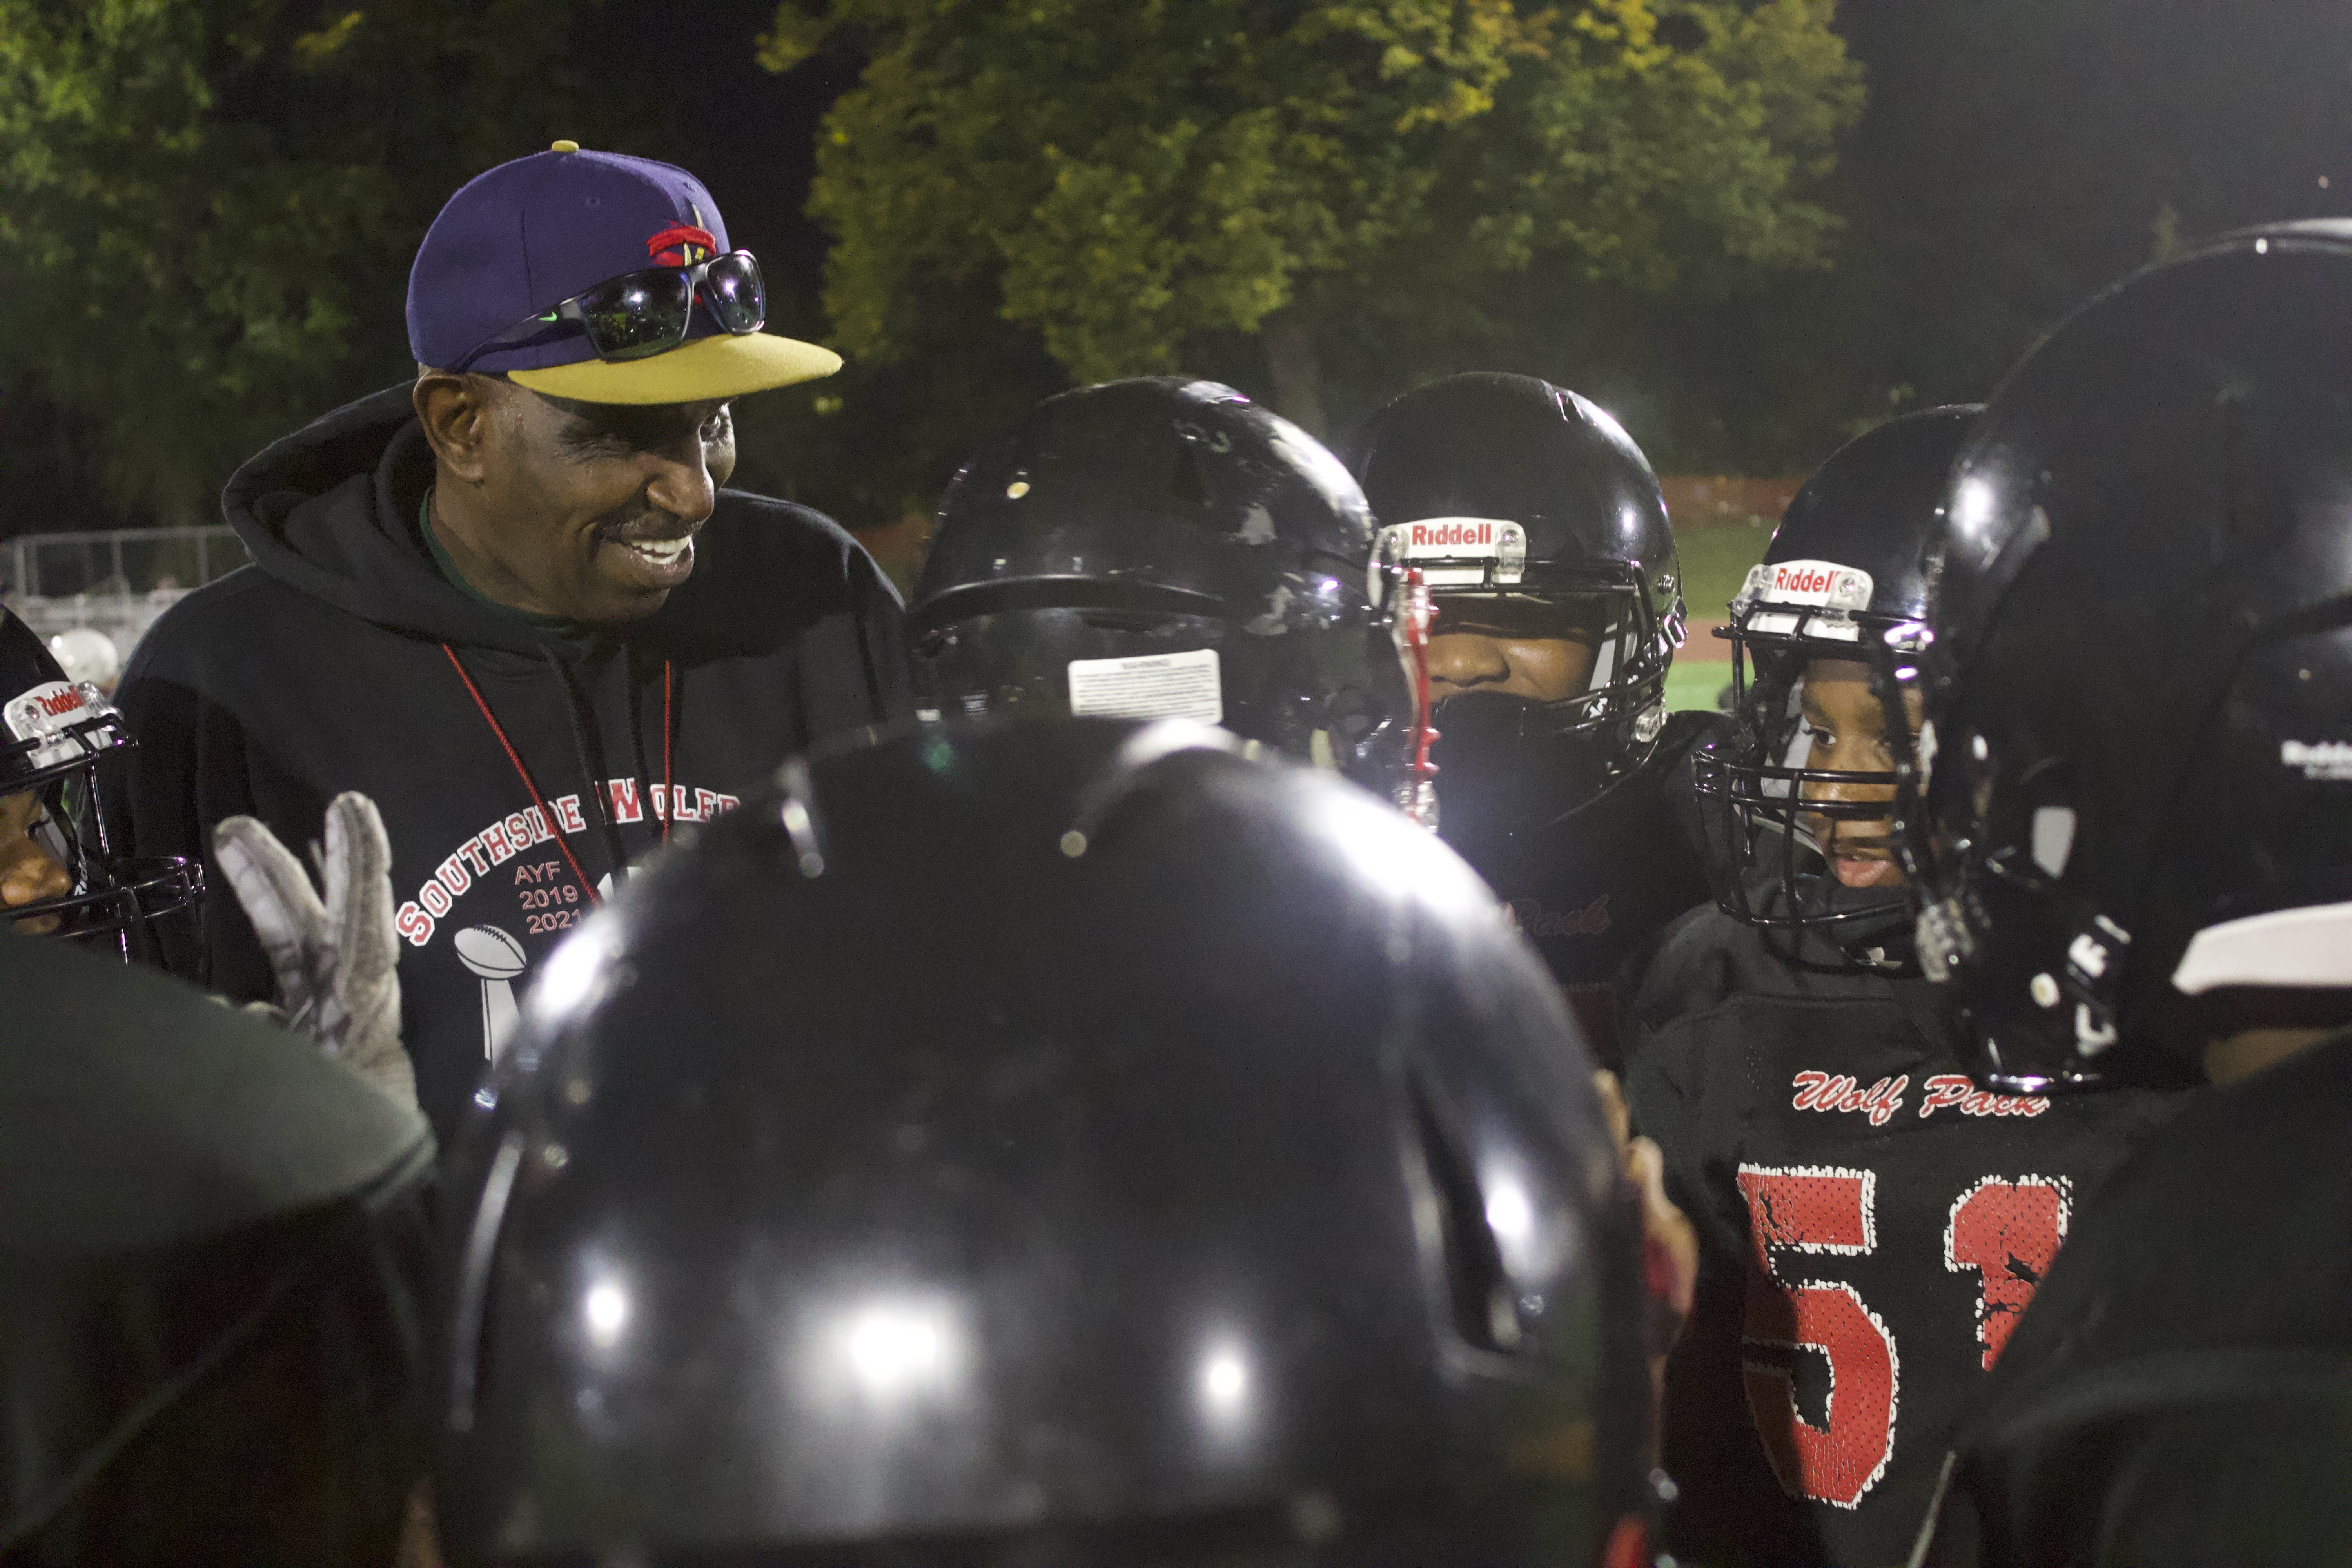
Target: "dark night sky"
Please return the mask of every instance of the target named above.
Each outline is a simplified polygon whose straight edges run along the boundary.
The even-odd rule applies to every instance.
[[[1867,71],[1870,108],[1847,140],[1832,196],[1851,225],[1837,276],[1768,282],[1749,296],[1702,310],[1625,301],[1618,323],[1562,353],[1591,356],[1591,378],[1623,384],[1641,434],[1672,465],[1765,469],[1811,462],[1839,438],[1861,384],[1920,403],[1981,397],[2004,368],[2069,307],[2151,257],[2158,212],[2170,207],[2187,238],[2271,218],[2352,213],[2352,5],[2324,0],[1843,0],[1837,24]],[[643,39],[632,55],[659,59],[698,165],[740,233],[793,289],[812,322],[824,237],[802,214],[816,122],[832,96],[849,85],[841,68],[819,58],[780,79],[759,69],[745,44],[773,15],[770,0],[716,0],[693,9],[701,26],[682,33],[677,6],[625,0],[613,18]],[[1814,396],[1787,399],[1790,374],[1815,376]]]
[[[765,71],[754,59],[753,41],[773,19],[775,0],[699,0],[688,6],[669,0],[606,0],[617,57],[655,63],[645,73],[679,124],[694,169],[722,205],[735,240],[758,254],[773,286],[791,279],[798,308],[814,311],[825,246],[824,234],[803,212],[811,178],[817,122],[835,97],[851,84],[824,58],[813,59],[782,77]]]
[[[1539,363],[1519,363],[1601,396],[1667,469],[1780,473],[1816,462],[1869,410],[1977,398],[2066,309],[2151,257],[2161,211],[2189,238],[2268,218],[2352,214],[2352,9],[2344,0],[1843,0],[1838,26],[1867,68],[1870,109],[1846,141],[1829,198],[1850,222],[1835,274],[1767,279],[1733,300],[1575,299]],[[580,15],[574,58],[597,80],[647,107],[640,152],[679,158],[705,177],[739,240],[763,258],[780,331],[816,332],[824,237],[803,214],[818,121],[855,65],[821,57],[780,78],[758,67],[752,41],[772,18],[775,0],[610,0]],[[793,489],[858,523],[896,515],[899,480],[861,489],[924,419],[940,448],[971,440],[1053,376],[1025,339],[991,328],[949,353],[957,363],[836,383],[855,411],[825,427],[772,431],[766,448],[790,455],[784,469],[745,478]],[[97,500],[90,434],[22,386],[0,389],[0,414],[13,437],[0,462],[12,517],[136,523]],[[1210,369],[1251,386],[1255,349],[1228,343]],[[1367,381],[1328,399],[1342,406],[1402,390]],[[932,394],[923,383],[958,374],[992,391]],[[353,368],[358,390],[383,378],[373,363]]]

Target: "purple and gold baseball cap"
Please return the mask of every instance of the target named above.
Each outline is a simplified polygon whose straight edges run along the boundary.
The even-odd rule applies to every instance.
[[[451,367],[497,336],[619,275],[719,256],[731,249],[717,205],[698,179],[673,164],[582,149],[560,141],[551,150],[496,166],[467,183],[445,205],[420,246],[411,274],[405,311],[413,356],[423,366]],[[583,332],[559,333],[554,341],[494,347],[467,365],[551,396],[593,403],[650,405],[727,398],[831,375],[843,363],[832,350],[769,332],[726,332],[698,303],[686,342],[668,351],[626,361],[601,361]]]

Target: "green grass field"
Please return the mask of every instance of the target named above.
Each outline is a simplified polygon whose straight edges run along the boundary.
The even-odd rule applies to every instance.
[[[1688,530],[1677,534],[1676,542],[1691,628],[1690,639],[1668,674],[1665,694],[1668,710],[1715,709],[1719,692],[1729,681],[1729,661],[1719,653],[1727,646],[1711,635],[1711,626],[1723,619],[1727,604],[1739,589],[1748,570],[1760,559],[1772,533],[1769,527],[1753,525]]]

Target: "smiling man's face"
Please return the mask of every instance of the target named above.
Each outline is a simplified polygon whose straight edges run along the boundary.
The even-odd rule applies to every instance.
[[[592,623],[624,623],[653,614],[695,568],[694,535],[709,517],[736,458],[730,405],[722,402],[652,405],[589,405],[550,398],[491,377],[427,374],[418,382],[415,402],[440,462],[432,514],[436,533],[469,582],[494,599],[527,612]]]

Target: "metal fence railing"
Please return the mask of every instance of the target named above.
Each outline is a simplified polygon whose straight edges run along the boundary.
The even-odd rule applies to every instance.
[[[0,589],[11,596],[52,599],[83,595],[143,595],[158,589],[184,591],[203,585],[251,559],[232,528],[218,526],[27,534],[0,542]]]
[[[221,526],[37,533],[0,540],[0,598],[45,638],[81,627],[105,632],[125,658],[150,625],[181,596],[248,563],[250,557],[232,528]]]

